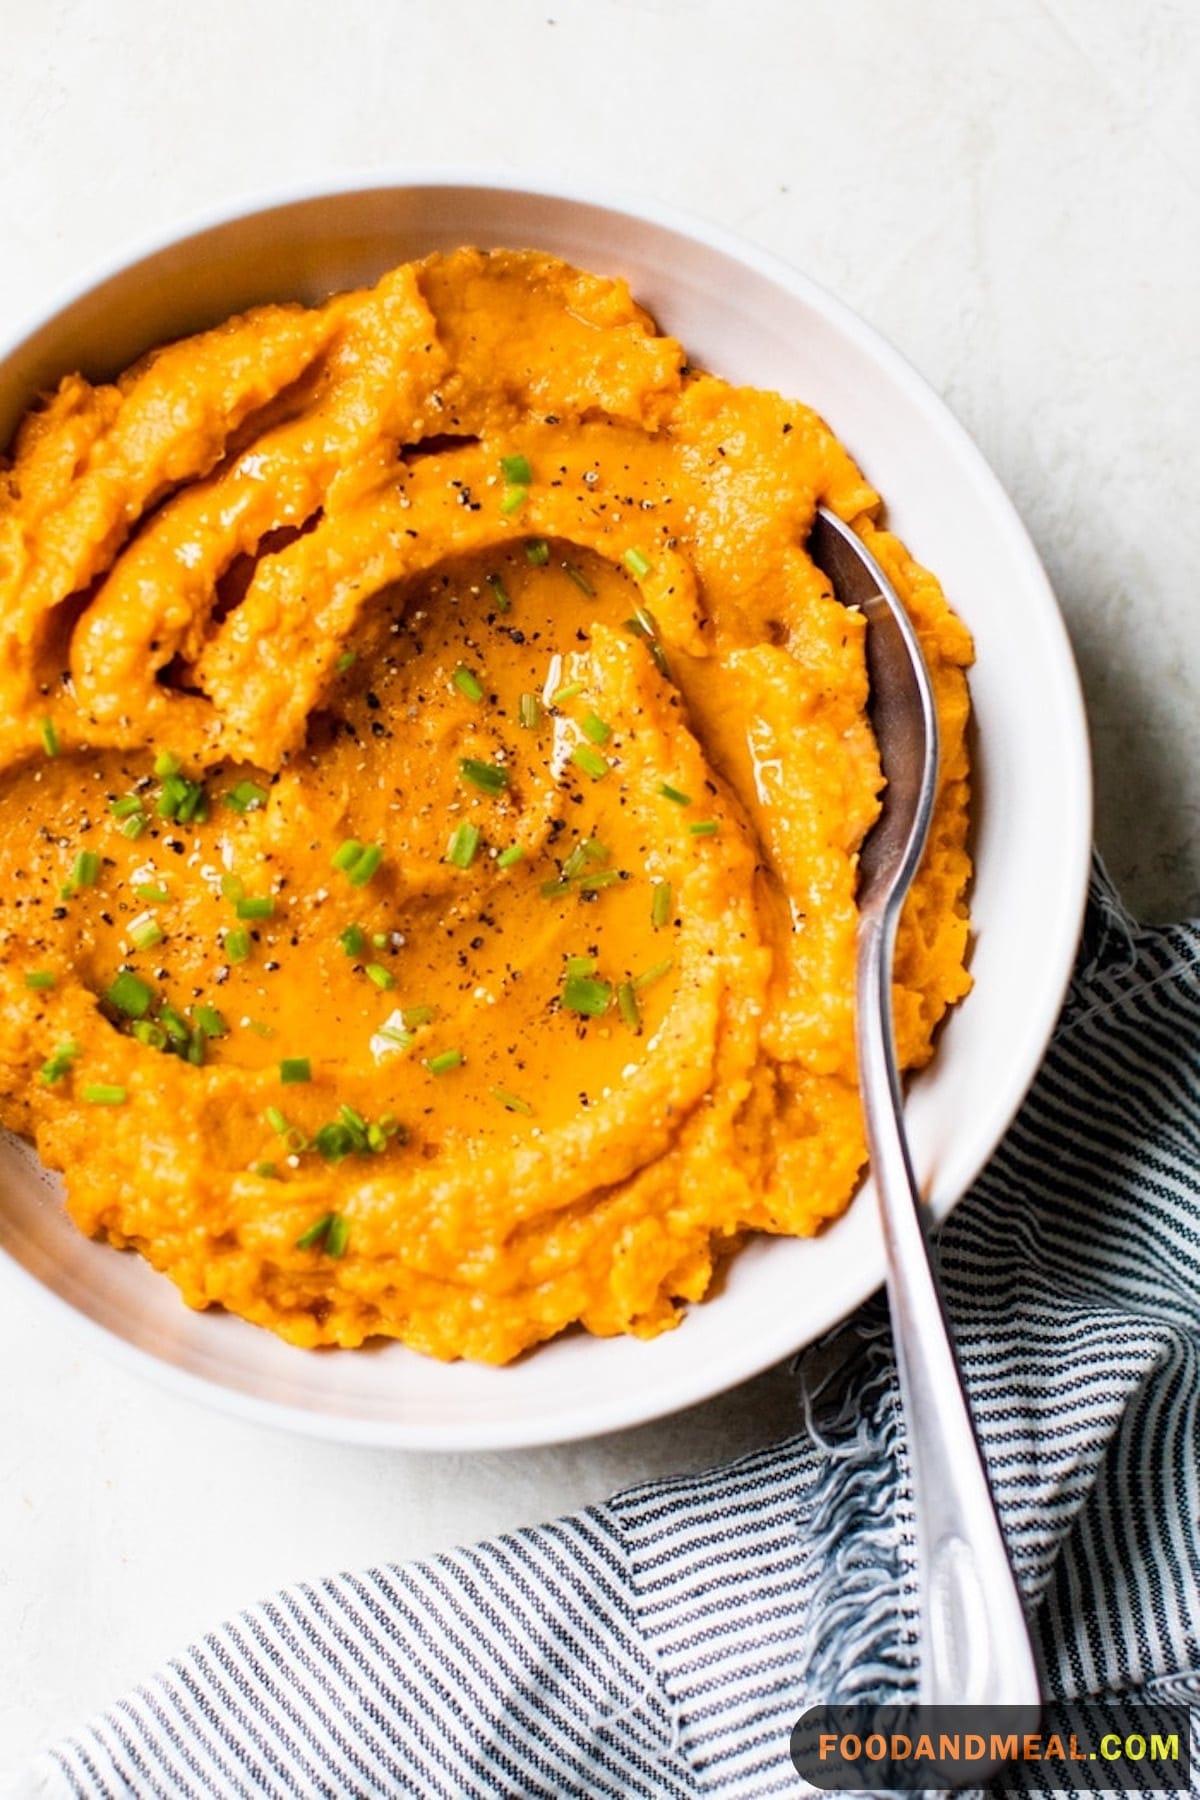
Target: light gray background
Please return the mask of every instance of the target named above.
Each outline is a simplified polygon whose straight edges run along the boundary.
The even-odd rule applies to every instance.
[[[1200,772],[1197,437],[1200,421],[1199,43],[1191,0],[671,0],[255,0],[1,1],[0,116],[6,121],[0,171],[0,335],[102,258],[245,194],[340,172],[467,163],[500,175],[586,182],[681,204],[755,239],[826,284],[892,338],[960,415],[1016,500],[1059,591],[1083,674],[1095,736],[1099,843],[1128,900],[1147,917],[1200,909]],[[717,1461],[789,1429],[793,1402],[783,1370],[671,1421],[612,1439],[537,1453],[439,1458],[323,1447],[221,1419],[115,1368],[7,1280],[0,1299],[0,1770],[105,1701],[193,1634],[276,1584],[374,1560],[398,1560],[586,1502],[643,1476]]]

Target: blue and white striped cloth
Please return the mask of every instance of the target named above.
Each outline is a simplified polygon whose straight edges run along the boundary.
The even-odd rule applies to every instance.
[[[800,1369],[806,1428],[787,1442],[707,1474],[645,1485],[574,1516],[422,1563],[337,1576],[281,1593],[222,1626],[28,1770],[20,1793],[49,1796],[507,1796],[752,1800],[802,1791],[787,1754],[791,1726],[805,1706],[834,1698],[907,1696],[915,1685],[916,1591],[905,1446],[885,1305],[873,1301],[821,1348],[822,1387]],[[1052,1693],[1200,1702],[1200,926],[1135,927],[1097,870],[1075,980],[1044,1069],[1000,1152],[940,1235],[944,1285],[993,1482]]]

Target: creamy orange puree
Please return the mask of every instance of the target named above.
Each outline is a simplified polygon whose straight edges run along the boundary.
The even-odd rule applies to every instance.
[[[616,282],[578,273],[544,255],[463,251],[413,264],[315,310],[271,305],[150,355],[110,386],[70,377],[23,422],[0,487],[0,1117],[63,1175],[79,1229],[137,1249],[197,1307],[221,1305],[308,1347],[390,1335],[434,1356],[502,1362],[578,1321],[595,1334],[657,1334],[706,1293],[722,1258],[748,1230],[807,1235],[844,1209],[865,1161],[852,1040],[856,853],[877,812],[880,768],[867,717],[862,618],[838,605],[803,549],[818,501],[854,523],[904,595],[934,673],[944,742],[937,824],[900,933],[896,1015],[903,1063],[924,1063],[940,1016],[966,990],[967,636],[930,577],[875,523],[880,502],[826,426],[805,406],[700,373]]]

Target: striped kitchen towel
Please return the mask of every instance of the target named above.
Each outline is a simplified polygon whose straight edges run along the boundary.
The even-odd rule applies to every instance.
[[[20,1776],[17,1793],[44,1796],[517,1796],[748,1800],[803,1791],[789,1758],[789,1730],[805,1706],[836,1698],[909,1696],[915,1687],[916,1590],[905,1444],[885,1304],[874,1300],[799,1366],[805,1428],[788,1441],[707,1474],[648,1484],[566,1519],[414,1565],[343,1574],[280,1593],[220,1627]],[[1097,868],[1076,975],[1045,1066],[1000,1151],[940,1234],[942,1273],[974,1412],[1052,1694],[1200,1701],[1200,924],[1145,928],[1132,923]]]

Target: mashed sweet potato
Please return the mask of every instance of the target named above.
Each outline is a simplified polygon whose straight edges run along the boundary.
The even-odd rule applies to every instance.
[[[196,1307],[222,1305],[306,1347],[392,1336],[433,1355],[501,1362],[577,1322],[596,1334],[661,1332],[708,1289],[719,1261],[747,1231],[810,1234],[845,1207],[865,1161],[852,1039],[856,853],[877,812],[881,772],[866,712],[862,619],[837,604],[803,548],[818,501],[853,522],[895,581],[918,627],[937,690],[944,756],[934,834],[901,929],[896,1000],[902,1062],[923,1064],[941,1015],[966,990],[967,636],[930,577],[876,523],[880,501],[826,426],[804,406],[697,371],[616,282],[577,272],[544,255],[463,251],[405,266],[318,309],[270,306],[153,353],[109,386],[71,376],[23,421],[0,488],[0,1117],[62,1173],[78,1227],[140,1252]]]

